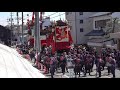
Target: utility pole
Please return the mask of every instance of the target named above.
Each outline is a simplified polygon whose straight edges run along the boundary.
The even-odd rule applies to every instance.
[[[40,28],[39,33],[40,35],[40,30],[42,30],[42,26],[43,22],[42,24],[43,17],[41,16],[45,13],[41,12],[40,13]],[[39,36],[40,42],[40,51],[41,49],[41,38]]]
[[[78,43],[77,40],[78,40],[77,37],[77,25],[76,21],[77,23],[76,14],[78,12],[75,12],[75,24],[76,36],[76,45]]]
[[[9,17],[7,20],[8,26],[9,24]]]
[[[13,17],[12,19],[13,13],[11,11],[10,16],[11,14],[11,20],[10,18],[11,24],[11,47],[12,45],[12,37],[13,39],[12,35],[13,31],[12,29],[12,25]]]
[[[40,52],[41,48],[40,50],[40,31],[39,18],[39,12],[35,12],[35,41],[36,51],[39,52]]]
[[[23,33],[23,22],[24,24],[23,19],[23,11],[22,14],[22,44],[24,44],[24,40]]]
[[[37,37],[37,22],[36,13],[35,16],[35,25],[34,38],[34,47],[35,51],[37,47],[37,41],[36,43]],[[34,13],[35,13],[35,12],[34,11]]]
[[[17,37],[18,43],[20,41],[19,28],[19,14],[18,13],[20,12],[17,12],[16,16],[17,14],[17,33],[18,37],[17,35],[18,39]]]
[[[61,16],[59,12],[60,19],[61,21]]]

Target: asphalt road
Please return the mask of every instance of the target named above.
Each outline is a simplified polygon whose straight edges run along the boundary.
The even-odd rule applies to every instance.
[[[59,67],[58,72],[55,72],[54,78],[75,78],[75,75],[74,72],[72,73],[72,77],[70,77],[68,72],[65,73],[65,75],[64,75],[61,73],[61,69]],[[84,77],[83,73],[82,72],[80,77],[77,76],[77,78],[98,78],[98,77],[96,77],[96,67],[95,66],[93,67],[93,72],[91,72],[91,75],[89,75],[87,72],[86,77]],[[106,66],[104,71],[101,71],[101,77],[100,78],[112,78],[112,74],[108,75],[107,67]],[[115,70],[116,78],[120,78],[120,70],[117,69]],[[49,74],[43,74],[49,78],[51,78],[51,74],[49,73]],[[33,66],[33,61],[30,61]],[[41,71],[41,73],[44,73],[44,71]],[[97,76],[98,76],[98,75]]]
[[[75,78],[75,75],[73,71],[72,75],[73,73],[72,77],[70,77],[68,72],[66,72],[64,76],[61,72],[61,70],[58,70],[58,72],[55,72],[54,78]],[[77,75],[77,78],[93,78],[98,78],[98,73],[96,77],[96,70],[94,66],[93,73],[92,71],[90,76],[87,72],[86,77],[84,77],[83,73],[82,72],[80,77]],[[104,71],[101,71],[101,77],[99,78],[112,78],[112,74],[108,75],[108,72],[106,67]],[[116,74],[116,78],[120,78],[120,70],[116,69],[115,72]],[[48,74],[43,74],[45,75],[49,78],[51,78],[50,73]]]
[[[71,74],[73,74],[72,77],[70,77],[68,72],[66,72],[64,76],[61,72],[61,70],[58,70],[57,74],[55,71],[54,79],[55,78],[75,78],[74,72]],[[94,65],[93,73],[92,71],[90,76],[87,72],[86,77],[84,77],[83,73],[82,72],[80,77],[78,75],[77,78],[97,78],[98,78],[98,73],[96,77],[96,70]],[[108,72],[106,67],[105,66],[105,70],[101,71],[101,77],[100,78],[112,78],[112,74],[108,75]],[[116,69],[115,72],[116,74],[116,78],[120,78],[120,70]],[[48,74],[44,74],[49,78],[51,78],[50,73]]]

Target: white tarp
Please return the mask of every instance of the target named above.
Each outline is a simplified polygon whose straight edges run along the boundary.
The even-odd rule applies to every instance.
[[[120,12],[115,12],[111,15],[112,17],[113,18],[120,18]]]
[[[46,78],[41,72],[32,66],[30,62],[23,58],[22,57],[19,53],[18,55],[18,52],[14,49],[1,44],[0,45],[0,78]]]
[[[110,37],[113,38],[120,38],[120,32],[115,32],[117,33],[110,33]]]
[[[87,44],[90,46],[102,46],[104,44],[100,43],[88,42]]]

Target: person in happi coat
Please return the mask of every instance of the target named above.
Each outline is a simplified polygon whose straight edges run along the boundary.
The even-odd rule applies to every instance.
[[[77,57],[75,67],[76,67],[76,71],[75,75],[79,74],[79,78],[80,77],[81,71],[82,66],[81,68],[81,62],[80,58]]]
[[[58,59],[57,54],[56,52],[53,56],[54,58],[55,67],[55,71],[57,71],[58,67],[58,61],[59,63]]]
[[[55,57],[51,56],[50,59],[50,69],[51,77],[52,79],[55,72]]]
[[[90,72],[92,71],[90,71],[92,67],[92,61],[91,63],[92,59],[88,53],[86,56],[85,64],[85,68],[84,75],[85,77],[87,72],[88,72],[90,76]]]
[[[107,55],[106,58],[106,64],[108,72],[108,76],[110,73],[110,69],[111,65],[110,61],[111,63],[112,57],[109,55]]]
[[[118,49],[116,57],[116,62],[119,69],[120,69],[120,51]]]
[[[113,78],[115,78],[115,72],[116,62],[115,57],[112,57],[111,59],[111,63],[110,61],[111,65],[110,69],[112,74],[113,74]]]
[[[50,64],[50,60],[51,60],[49,55],[46,55],[45,60],[44,60],[46,68],[46,72],[49,73]]]
[[[66,61],[68,56],[66,52],[63,52],[63,56],[65,57]],[[66,66],[66,70],[68,73],[68,68]]]
[[[98,59],[97,68],[98,74],[99,72],[99,77],[101,77],[101,71],[102,67],[101,62],[102,64],[102,59],[99,55]]]
[[[66,62],[66,58],[64,56],[63,54],[60,58],[60,63],[61,61],[60,66],[62,70],[63,76],[65,74]]]

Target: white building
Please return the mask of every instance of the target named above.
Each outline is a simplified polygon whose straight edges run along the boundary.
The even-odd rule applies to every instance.
[[[88,36],[89,36],[87,44],[90,46],[103,47],[104,45],[108,47],[111,47],[114,43],[113,44],[113,40],[114,39],[110,38],[110,34],[109,34],[112,30],[113,27],[112,22],[113,18],[111,17],[112,13],[113,12],[100,12],[95,14],[89,17],[92,18],[93,18],[93,30],[85,35]],[[110,23],[110,25],[106,25],[108,24],[109,21]]]
[[[71,29],[71,33],[73,40],[74,44],[86,44],[87,42],[88,37],[85,36],[85,34],[86,34],[92,30],[94,28],[92,27],[93,23],[92,18],[90,18],[88,17],[98,12],[66,12],[66,21],[67,19],[69,26],[70,24]]]

